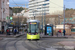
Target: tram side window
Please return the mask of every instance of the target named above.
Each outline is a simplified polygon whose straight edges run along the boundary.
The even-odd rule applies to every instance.
[[[39,26],[37,22],[36,29],[37,34],[39,31]]]
[[[28,23],[28,30],[27,30],[29,34],[30,32],[30,25]]]

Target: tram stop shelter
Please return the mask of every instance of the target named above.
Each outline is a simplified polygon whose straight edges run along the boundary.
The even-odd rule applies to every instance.
[[[53,36],[53,25],[51,24],[47,24],[45,27],[45,35],[48,35]]]

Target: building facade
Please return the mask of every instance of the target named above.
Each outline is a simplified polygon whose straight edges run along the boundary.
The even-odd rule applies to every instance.
[[[9,0],[0,0],[0,21],[7,21],[6,18],[8,15],[9,17]],[[3,12],[2,10],[3,8]],[[2,14],[3,14],[3,15],[2,16]]]
[[[0,0],[0,22],[1,22],[0,26],[0,30],[3,34],[4,32],[5,34],[7,27],[6,21],[7,22],[9,21],[5,19],[7,18],[5,17],[9,16],[9,0]]]
[[[43,14],[44,15],[48,14],[53,15],[58,15],[59,13],[59,15],[63,14],[63,0],[29,0],[29,17],[38,16]]]

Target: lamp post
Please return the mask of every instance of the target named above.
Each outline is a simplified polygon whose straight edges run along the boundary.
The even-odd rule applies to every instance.
[[[43,5],[42,7],[42,34],[43,32]]]

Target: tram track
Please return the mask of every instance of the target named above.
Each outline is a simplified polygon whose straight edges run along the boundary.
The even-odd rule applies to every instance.
[[[9,48],[14,48],[14,49],[15,50],[17,50],[16,42],[17,44],[17,42],[22,40],[24,37],[23,37],[19,39],[17,38],[13,40],[9,40],[8,43],[7,41],[3,47],[5,48],[2,50],[10,50]],[[11,46],[12,47],[10,47],[10,46]],[[13,50],[13,49],[11,49],[12,50]]]
[[[2,50],[11,50],[9,49],[14,50],[47,50],[45,48],[49,47],[48,46],[46,43],[40,40],[36,41],[31,41],[27,40],[25,36],[21,37],[23,38],[10,39],[7,39],[3,48],[5,48]]]
[[[44,42],[41,41],[39,39],[38,41],[29,41],[28,39],[27,42],[25,42],[25,43],[27,43],[25,44],[27,46],[28,45],[29,48],[31,48],[31,50],[46,50],[45,48],[49,48],[48,45],[44,44]],[[35,49],[32,48],[35,48]],[[28,43],[30,43],[28,44]],[[31,45],[33,45],[31,46]],[[34,47],[34,46],[36,46]],[[24,43],[24,42],[23,43]],[[27,45],[26,44],[27,44]],[[30,44],[30,45],[29,45]],[[33,46],[33,47],[32,47]],[[36,47],[37,47],[37,48]],[[30,50],[30,49],[29,50]]]

